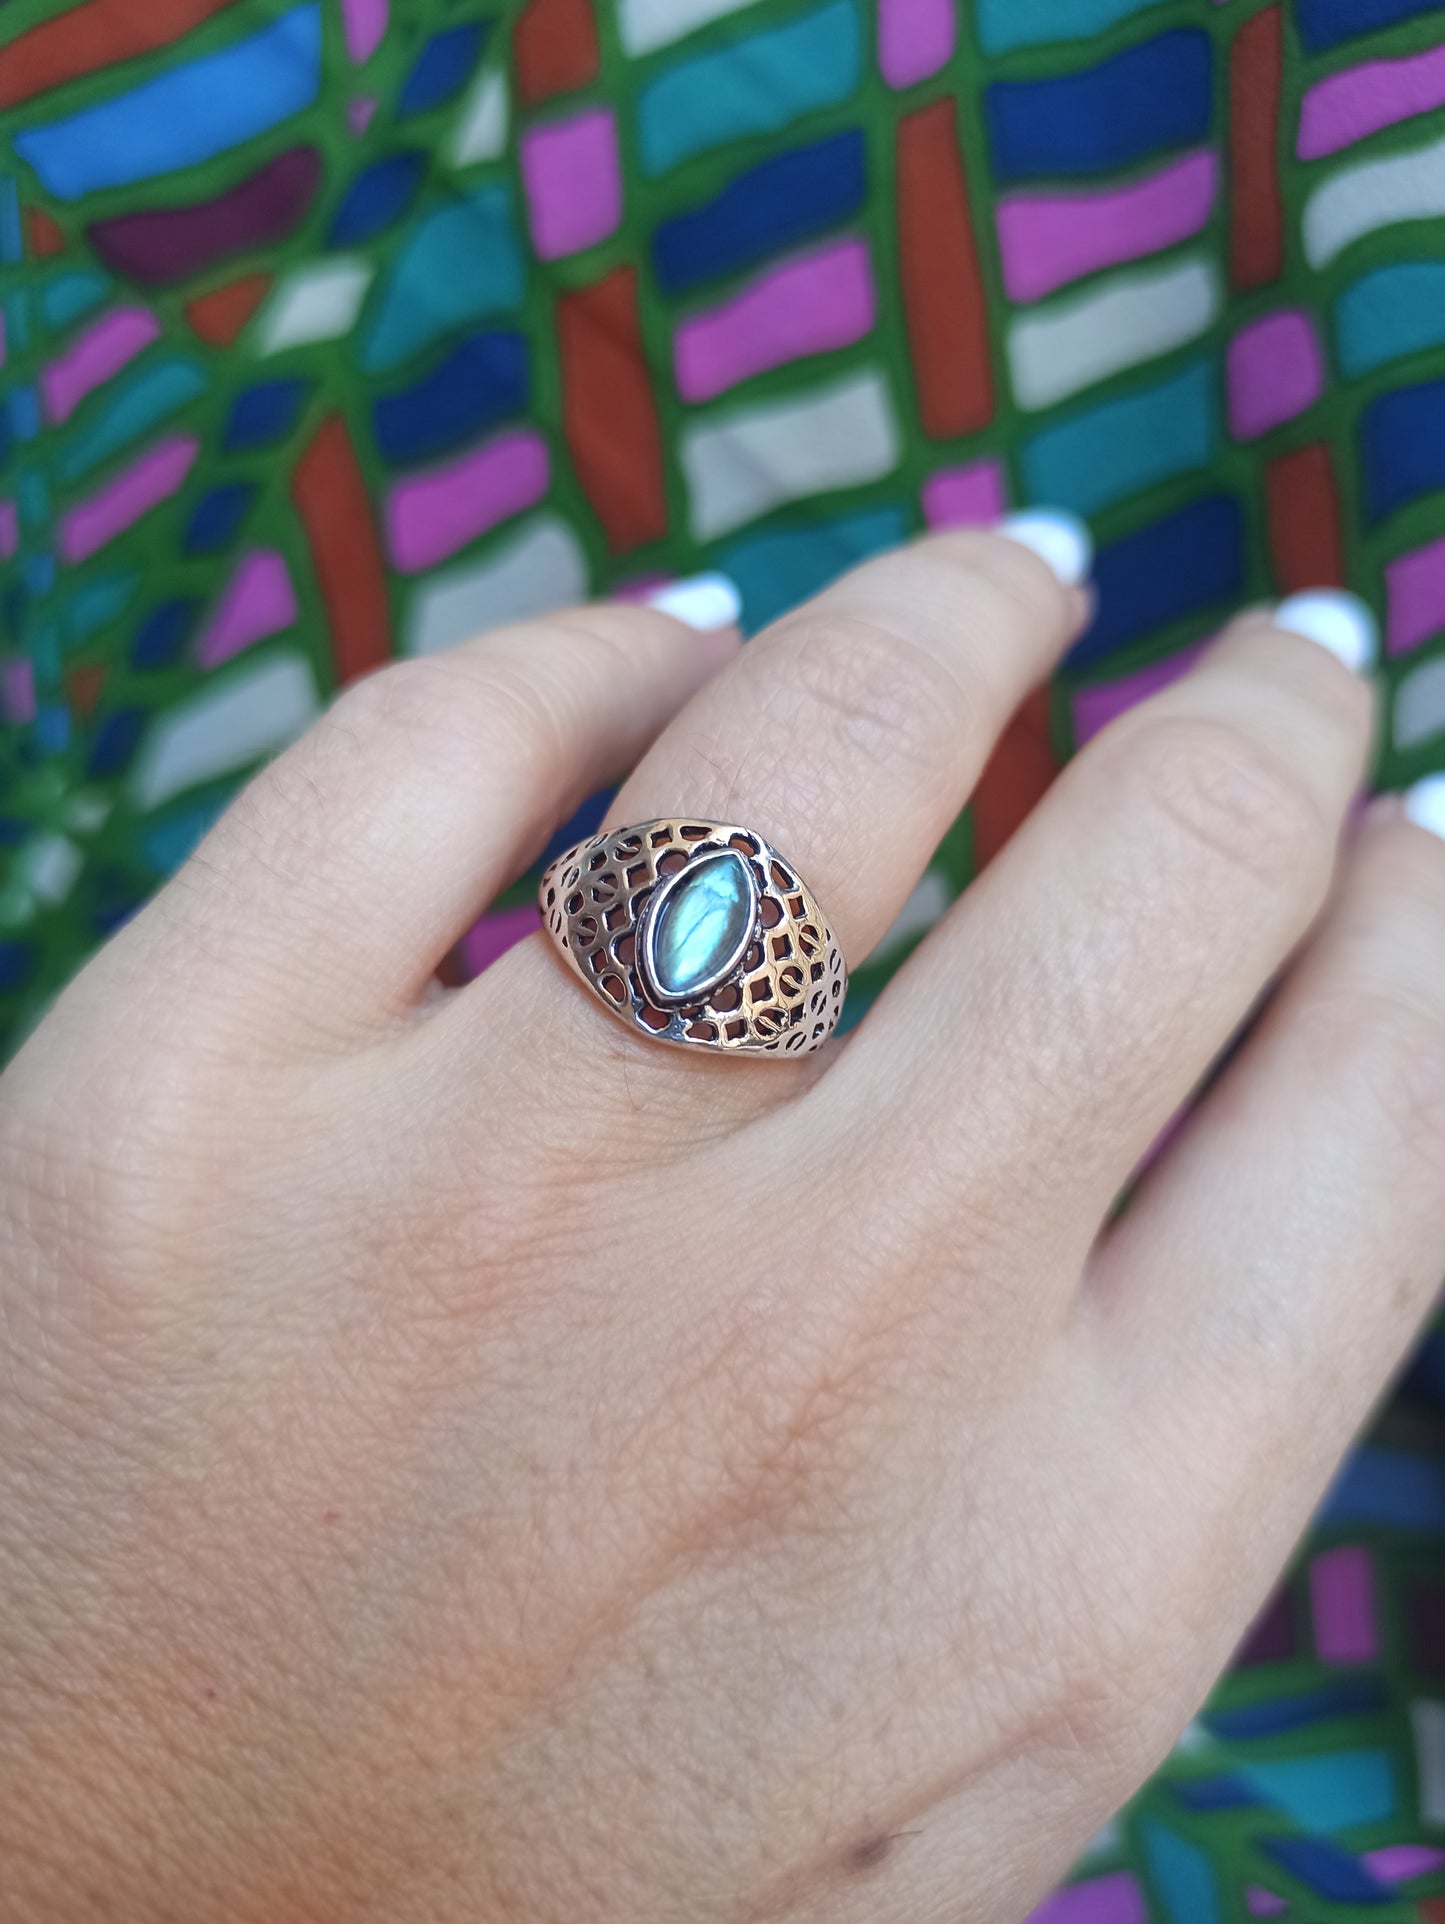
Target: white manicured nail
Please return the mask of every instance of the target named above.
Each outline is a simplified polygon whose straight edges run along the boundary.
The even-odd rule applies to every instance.
[[[998,533],[1028,548],[1043,560],[1065,586],[1079,586],[1088,576],[1093,561],[1093,540],[1087,525],[1078,517],[1066,511],[1052,510],[1035,510],[1013,514],[999,524]]]
[[[1427,777],[1419,781],[1406,791],[1403,800],[1405,818],[1418,826],[1445,840],[1445,773]]]
[[[1275,626],[1318,643],[1358,675],[1373,666],[1377,655],[1377,629],[1373,614],[1363,601],[1347,591],[1320,590],[1297,593],[1280,602],[1272,615]]]
[[[703,573],[671,582],[648,597],[646,605],[671,616],[698,631],[711,632],[736,624],[741,614],[741,597],[734,583],[720,572]]]

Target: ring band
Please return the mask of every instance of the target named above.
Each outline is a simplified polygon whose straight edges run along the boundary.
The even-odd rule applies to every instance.
[[[605,1007],[640,1033],[656,1041],[726,1052],[798,1056],[822,1046],[838,1022],[846,990],[846,968],[839,945],[798,872],[758,833],[739,825],[683,817],[624,827],[579,843],[555,859],[542,876],[538,898],[546,928],[563,958]]]

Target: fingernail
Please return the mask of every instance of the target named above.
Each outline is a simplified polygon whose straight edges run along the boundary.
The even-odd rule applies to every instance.
[[[1274,626],[1318,643],[1358,675],[1365,672],[1375,661],[1377,653],[1377,628],[1371,609],[1358,597],[1345,591],[1321,590],[1295,594],[1280,602],[1273,613]]]
[[[1057,510],[1035,510],[1017,513],[1006,518],[998,526],[999,533],[1028,548],[1046,562],[1060,582],[1067,586],[1078,586],[1088,577],[1093,558],[1093,540],[1087,525],[1075,514]]]
[[[701,632],[716,631],[738,623],[742,610],[741,597],[734,583],[722,573],[708,572],[671,582],[648,597],[646,605],[670,616]]]
[[[1445,840],[1445,775],[1433,775],[1420,780],[1404,793],[1403,804],[1405,818],[1418,826]]]

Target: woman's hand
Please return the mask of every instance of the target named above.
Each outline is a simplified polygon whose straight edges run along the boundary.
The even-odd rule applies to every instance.
[[[1020,1916],[1166,1750],[1226,1658],[1427,1306],[1445,1268],[1445,845],[1387,806],[1337,851],[1368,752],[1368,688],[1317,641],[1249,613],[1180,681],[1097,738],[846,1039],[800,1061],[720,1060],[646,1043],[600,1011],[536,933],[463,991],[434,989],[438,960],[584,795],[639,757],[611,823],[696,811],[756,827],[799,864],[854,963],[890,928],[1019,698],[1059,659],[1086,607],[1022,541],[967,533],[866,565],[746,647],[643,609],[591,608],[367,679],[251,786],[169,887],[72,986],[0,1085],[0,1886],[13,1924],[770,1924],[997,1924]],[[1102,1230],[1120,1188],[1283,964],[1270,1010],[1114,1228]]]

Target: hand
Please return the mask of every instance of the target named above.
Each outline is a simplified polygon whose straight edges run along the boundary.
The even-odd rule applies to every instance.
[[[177,878],[60,999],[0,1088],[0,1875],[12,1924],[771,1924],[997,1924],[1021,1916],[1168,1748],[1260,1603],[1337,1461],[1429,1306],[1445,1257],[1445,844],[1386,805],[1338,850],[1368,749],[1368,686],[1316,641],[1249,612],[1178,682],[1097,738],[846,1039],[800,1061],[725,1060],[649,1044],[607,1016],[536,933],[462,991],[434,988],[438,959],[585,795],[632,764],[612,824],[694,810],[756,827],[800,866],[854,963],[891,925],[1019,698],[1058,660],[1087,607],[1020,539],[959,533],[868,564],[746,647],[644,609],[588,608],[376,674],[255,781]],[[1283,964],[1270,1010],[1114,1227],[1103,1229],[1121,1187]]]

